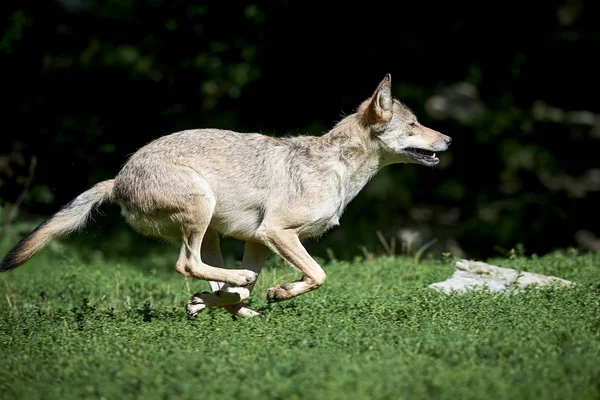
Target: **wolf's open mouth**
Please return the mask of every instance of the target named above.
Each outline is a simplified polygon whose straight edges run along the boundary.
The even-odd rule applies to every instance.
[[[408,148],[404,150],[409,156],[422,163],[429,165],[433,165],[438,164],[439,160],[436,156],[435,152],[423,149],[417,148]]]

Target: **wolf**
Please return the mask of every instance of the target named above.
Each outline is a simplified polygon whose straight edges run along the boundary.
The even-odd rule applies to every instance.
[[[209,307],[222,307],[235,316],[250,317],[261,315],[246,305],[262,266],[271,253],[276,254],[303,274],[301,279],[269,288],[266,294],[268,302],[288,300],[323,286],[327,274],[302,245],[301,239],[321,236],[335,226],[349,203],[382,167],[397,163],[414,163],[433,167],[440,162],[435,153],[447,150],[451,142],[450,137],[422,125],[408,107],[392,96],[391,75],[387,73],[370,97],[361,103],[352,114],[345,116],[328,132],[320,136],[300,135],[277,138],[257,133],[244,133],[215,129],[185,130],[160,137],[146,144],[129,157],[115,178],[98,183],[77,197],[19,241],[0,262],[0,271],[11,270],[23,264],[55,238],[82,228],[93,210],[105,201],[117,204],[128,224],[141,234],[165,239],[181,247],[174,269],[184,276],[208,281],[212,291],[193,294],[186,307],[188,315],[193,316]],[[225,236],[245,241],[241,269],[225,269],[218,239]]]

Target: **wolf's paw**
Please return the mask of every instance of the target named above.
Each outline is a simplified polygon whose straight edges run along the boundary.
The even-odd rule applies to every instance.
[[[200,293],[198,293],[191,297],[191,298],[186,306],[186,310],[188,317],[193,317],[195,316],[206,309],[206,305],[203,300]]]
[[[234,318],[240,317],[245,318],[258,318],[262,317],[262,314],[258,313],[247,306],[244,302],[240,302],[240,303],[232,305],[228,305],[224,307],[229,313],[231,313]]]
[[[256,272],[249,270],[238,270],[235,277],[228,283],[232,286],[236,286],[241,287],[249,285],[255,282],[258,276]]]
[[[263,315],[247,307],[242,307],[235,315],[240,317],[247,318],[259,318]]]
[[[286,283],[267,289],[267,302],[276,302],[286,300],[293,297],[289,290],[293,287],[291,283]]]

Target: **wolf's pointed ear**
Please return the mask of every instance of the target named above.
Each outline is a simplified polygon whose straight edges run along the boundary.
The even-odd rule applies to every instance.
[[[391,74],[388,73],[379,84],[372,97],[369,105],[371,117],[375,120],[376,123],[385,123],[391,119],[393,112],[393,100],[391,90]]]

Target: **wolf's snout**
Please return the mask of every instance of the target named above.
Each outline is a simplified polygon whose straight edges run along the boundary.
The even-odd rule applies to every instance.
[[[444,135],[444,140],[447,146],[449,146],[452,142],[452,138],[448,136]]]

